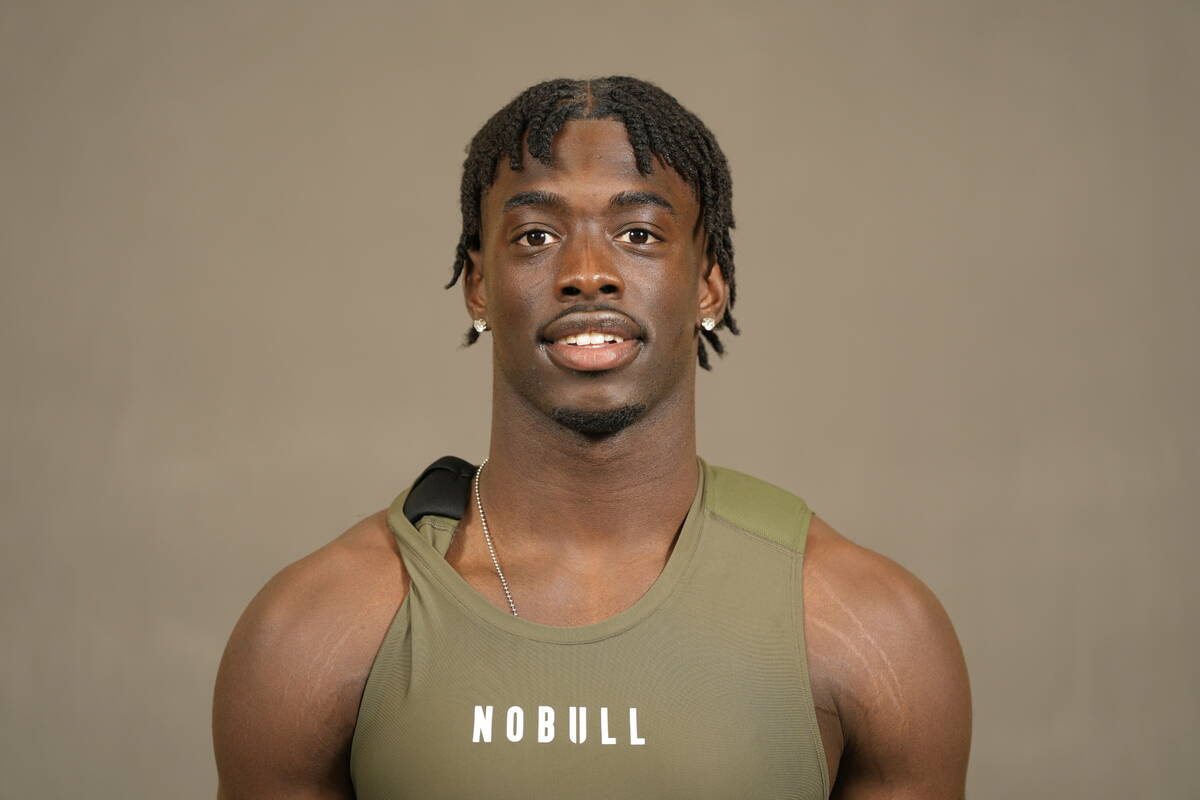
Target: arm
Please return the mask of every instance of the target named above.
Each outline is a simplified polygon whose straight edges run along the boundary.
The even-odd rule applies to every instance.
[[[235,627],[221,662],[214,691],[213,736],[219,779],[218,799],[265,798],[354,798],[349,769],[350,746],[361,695],[371,663],[404,590],[403,569],[392,553],[364,546],[363,522],[333,543],[279,572],[254,598]]]
[[[836,635],[820,637],[835,654],[838,676],[831,681],[844,745],[831,797],[840,800],[918,800],[960,800],[964,797],[971,728],[971,708],[968,679],[962,652],[948,616],[932,592],[914,576],[890,560],[847,541],[825,526],[830,533],[812,582],[819,616],[816,625]]]

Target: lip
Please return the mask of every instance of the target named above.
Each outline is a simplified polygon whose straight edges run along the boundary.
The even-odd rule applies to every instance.
[[[543,346],[550,360],[558,366],[575,371],[588,372],[611,370],[624,366],[633,360],[641,350],[642,342],[637,339],[627,339],[621,342],[582,346],[566,344],[545,343]]]
[[[614,335],[626,340],[644,339],[642,330],[630,318],[618,312],[605,310],[588,312],[578,311],[564,315],[550,322],[541,332],[541,340],[549,345],[562,338],[587,332],[595,332]]]
[[[636,358],[644,343],[642,330],[628,317],[621,313],[609,310],[577,312],[566,314],[549,323],[542,331],[542,346],[553,363],[562,368],[582,372],[594,372],[616,369],[624,366]],[[588,332],[609,334],[625,340],[620,342],[584,346],[556,343],[557,339]]]

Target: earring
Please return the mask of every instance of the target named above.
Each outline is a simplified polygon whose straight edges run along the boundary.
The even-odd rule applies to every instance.
[[[715,319],[711,317],[704,317],[701,321],[701,327],[706,331],[712,331],[716,327],[717,323]]]
[[[488,329],[488,324],[486,320],[481,318],[473,320],[473,326],[474,330],[478,333],[482,333]]]

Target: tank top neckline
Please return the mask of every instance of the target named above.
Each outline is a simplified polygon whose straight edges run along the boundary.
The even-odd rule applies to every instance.
[[[698,456],[698,477],[695,495],[665,566],[648,590],[628,608],[604,620],[580,626],[556,626],[534,622],[512,614],[494,605],[465,580],[445,559],[428,538],[408,521],[403,512],[403,505],[408,493],[407,489],[392,502],[387,515],[389,527],[397,538],[410,578],[410,588],[403,603],[412,604],[415,582],[425,578],[432,579],[477,621],[521,638],[551,643],[584,644],[609,638],[628,630],[652,615],[673,592],[690,563],[699,543],[706,501],[709,465]]]

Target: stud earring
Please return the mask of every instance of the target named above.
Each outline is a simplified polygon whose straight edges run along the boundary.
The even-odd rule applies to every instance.
[[[481,318],[473,319],[473,328],[478,333],[482,333],[488,329],[488,324],[486,320]]]
[[[701,321],[701,327],[706,331],[713,331],[717,324],[715,319],[711,317],[704,317]]]

